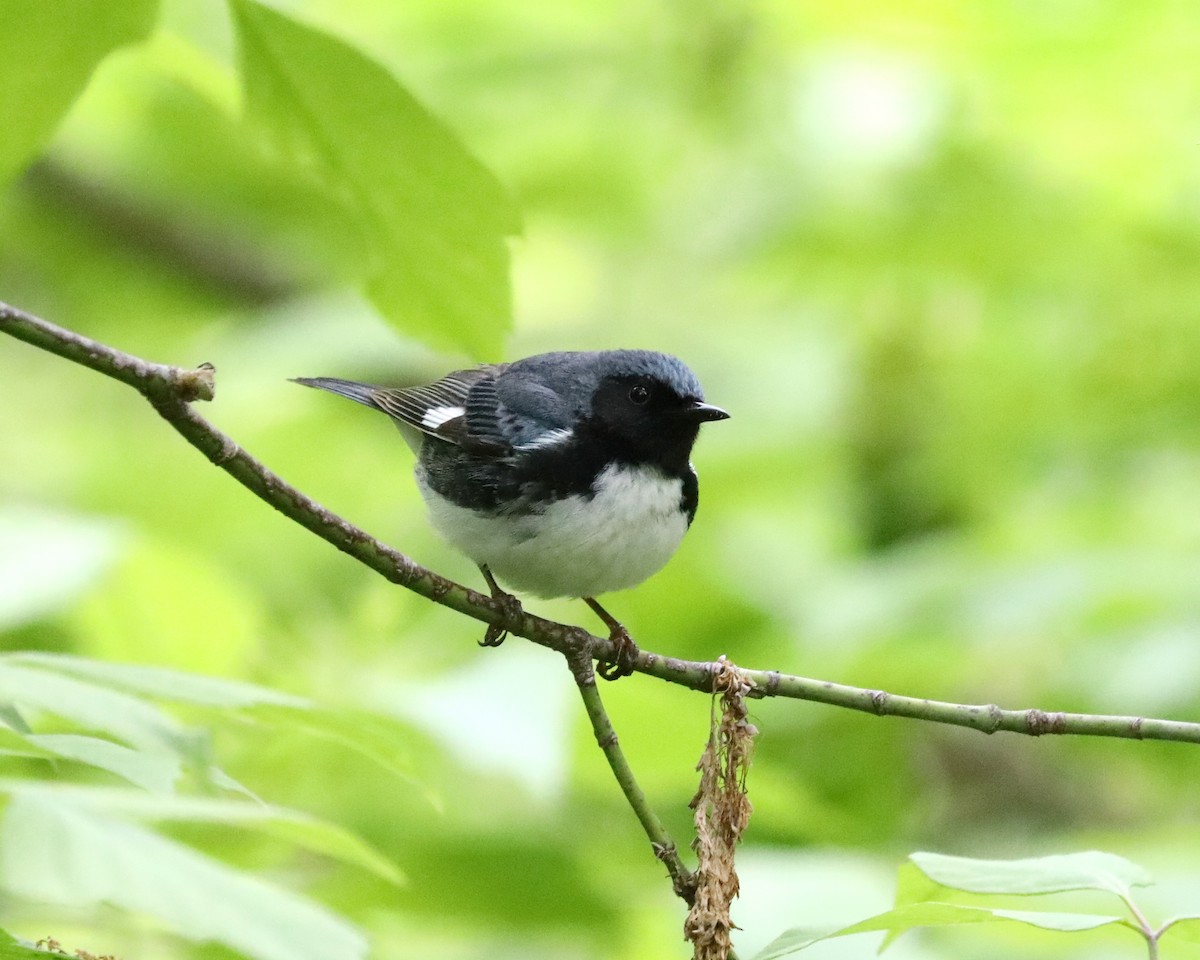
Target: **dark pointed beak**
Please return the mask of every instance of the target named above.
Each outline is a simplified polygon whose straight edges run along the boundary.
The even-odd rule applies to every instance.
[[[688,416],[698,422],[704,422],[724,420],[729,418],[730,414],[718,407],[693,399],[685,409]]]

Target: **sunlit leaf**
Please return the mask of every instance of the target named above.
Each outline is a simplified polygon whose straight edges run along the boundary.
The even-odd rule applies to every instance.
[[[174,794],[137,792],[119,788],[79,785],[33,784],[16,780],[0,780],[0,792],[16,794],[29,798],[44,797],[76,808],[94,810],[102,814],[150,822],[178,822],[218,824],[256,832],[368,871],[394,884],[403,884],[404,876],[397,866],[361,839],[340,826],[298,811],[274,806],[255,800],[237,800]]]
[[[44,746],[37,745],[30,736],[13,730],[0,724],[0,753],[13,756],[36,757],[46,759],[56,758],[58,754]]]
[[[240,711],[245,716],[268,725],[277,725],[338,744],[352,750],[414,785],[420,785],[413,774],[418,768],[411,749],[412,732],[404,723],[383,715],[355,709],[322,707],[300,710],[267,704]]]
[[[837,929],[821,932],[805,928],[792,928],[779,935],[751,958],[751,960],[774,960],[797,953],[809,946],[838,935]]]
[[[311,702],[294,695],[241,681],[210,677],[157,667],[114,663],[62,654],[20,653],[3,657],[4,662],[25,664],[89,680],[126,691],[169,700],[206,706],[235,708],[265,704],[303,709]]]
[[[785,932],[755,956],[752,960],[772,960],[795,953],[824,940],[860,933],[886,932],[893,937],[916,928],[984,923],[1013,922],[1061,932],[1079,932],[1113,924],[1127,924],[1123,917],[1055,912],[1015,911],[957,904],[928,902],[907,905],[831,932],[817,933],[810,930],[796,929]]]
[[[46,960],[49,955],[45,952],[23,944],[6,931],[0,929],[0,960]]]
[[[220,789],[259,803],[263,802],[261,798],[246,786],[228,774],[218,766],[208,766],[206,777],[209,783]]]
[[[97,810],[48,796],[45,791],[13,796],[0,828],[0,882],[12,894],[50,904],[85,906],[106,903],[157,918],[184,936],[198,941],[215,940],[258,960],[356,960],[366,956],[366,943],[360,931],[316,903],[211,859],[135,825],[104,816]]]
[[[1101,851],[1088,851],[1079,853],[1012,860],[993,860],[966,858],[923,852],[914,853],[909,858],[926,876],[944,886],[973,893],[1030,895],[1089,889],[1127,895],[1131,887],[1153,884],[1153,878],[1141,867],[1117,855]]]
[[[279,149],[312,169],[355,208],[374,257],[367,267],[367,288],[374,305],[401,330],[446,348],[493,356],[510,324],[509,255],[504,238],[519,229],[518,214],[502,186],[437,118],[428,112],[383,67],[340,40],[291,19],[253,0],[232,0],[248,115],[265,129]]]
[[[1189,943],[1200,944],[1200,915],[1181,915],[1171,920],[1167,926],[1166,935]]]
[[[153,793],[170,793],[178,779],[182,765],[178,755],[162,751],[132,749],[105,739],[73,734],[35,734],[28,737],[30,743],[51,752],[55,756],[96,767],[114,774]]]
[[[76,96],[80,93],[96,65],[115,48],[144,38],[153,26],[157,13],[157,0],[123,0],[118,4],[105,0],[73,0],[69,3],[48,3],[41,0],[0,0],[0,20],[4,33],[4,55],[0,59],[0,116],[4,116],[4,136],[0,138],[0,182],[5,182],[40,149]]]
[[[102,731],[135,747],[150,750],[164,750],[190,755],[195,754],[197,745],[194,737],[174,719],[152,705],[127,694],[52,671],[19,664],[11,658],[0,659],[0,698],[61,716],[90,729]]]
[[[1051,930],[1067,932],[1086,930],[1110,924],[1125,922],[1123,918],[1115,916],[1054,912],[1017,911],[956,904],[930,902],[902,907],[839,930],[839,935],[885,930],[894,933],[900,933],[914,928],[1003,921],[1012,921]]]

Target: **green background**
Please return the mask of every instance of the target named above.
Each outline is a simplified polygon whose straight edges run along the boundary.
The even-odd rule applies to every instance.
[[[650,347],[683,356],[731,420],[706,427],[693,457],[702,481],[698,519],[676,559],[643,587],[605,600],[646,649],[958,702],[1196,719],[1200,704],[1200,9],[1181,2],[606,2],[316,2],[280,5],[309,31],[240,0],[231,11],[218,3],[49,4],[0,0],[0,103],[9,131],[0,161],[0,298],[148,360],[217,366],[217,400],[199,410],[288,481],[422,563],[476,587],[478,574],[427,529],[405,447],[382,417],[286,382],[293,375],[408,383],[466,364],[558,349]],[[326,905],[360,927],[378,958],[685,958],[681,909],[596,747],[562,658],[514,638],[495,651],[475,647],[483,627],[389,585],[258,502],[199,457],[129,389],[7,338],[0,341],[0,645],[233,678],[313,698],[334,716],[320,736],[268,720],[168,708],[204,736],[214,762],[257,796],[355,833],[403,871],[403,885],[273,838],[182,817],[158,833]],[[896,866],[913,850],[1013,858],[1099,847],[1147,865],[1160,882],[1140,899],[1155,918],[1200,909],[1200,759],[1192,745],[980,734],[791,701],[751,705],[760,736],[748,786],[755,811],[740,857],[739,950],[744,959],[788,927],[855,921],[890,905]],[[709,700],[642,676],[601,689],[628,756],[655,808],[685,847]],[[16,933],[125,957],[227,957],[232,946],[191,945],[156,911],[54,905],[25,874],[65,875],[55,847],[44,862],[0,863],[0,923]],[[1076,935],[1006,931],[903,938],[895,957],[1125,957],[1143,952],[1127,930]],[[4,757],[7,778],[120,784],[86,767]],[[394,756],[385,765],[348,748],[329,728],[380,723]],[[811,956],[871,956],[877,941],[865,936],[821,945]],[[24,717],[37,732],[81,731],[90,725],[36,709]],[[581,603],[531,603],[538,614],[595,627]],[[221,792],[202,776],[178,792]]]

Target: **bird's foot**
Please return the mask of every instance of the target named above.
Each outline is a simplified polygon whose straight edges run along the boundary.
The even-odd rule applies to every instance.
[[[613,647],[613,656],[611,660],[600,661],[596,671],[603,679],[614,680],[632,674],[639,650],[626,628],[602,607],[594,598],[584,597],[583,599],[610,629],[609,640]]]
[[[626,628],[618,623],[610,632],[609,640],[615,650],[612,660],[602,661],[597,665],[597,673],[605,680],[615,680],[631,675],[639,653],[639,649]]]
[[[492,599],[504,608],[506,620],[514,620],[524,615],[523,608],[518,598],[504,590],[500,587],[486,566],[481,565],[480,569],[488,583]],[[479,641],[479,645],[485,647],[496,647],[502,644],[508,634],[508,630],[497,624],[491,624],[487,628],[483,639]]]

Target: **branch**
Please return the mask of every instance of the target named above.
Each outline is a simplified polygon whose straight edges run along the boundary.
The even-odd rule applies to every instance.
[[[213,397],[213,369],[206,365],[194,370],[150,363],[57,326],[0,302],[0,331],[125,383],[141,393],[186,440],[261,499],[318,536],[388,579],[444,606],[576,659],[582,656],[611,661],[616,652],[609,641],[576,627],[513,611],[488,596],[444,578],[357,528],[279,478],[190,408],[189,402]],[[1151,718],[1003,709],[994,705],[967,705],[903,696],[771,671],[742,669],[751,696],[792,698],[829,704],[881,716],[898,716],[970,728],[989,734],[1002,731],[1032,735],[1078,735],[1200,743],[1200,724]],[[633,670],[699,691],[711,692],[716,663],[681,660],[642,650]]]
[[[590,720],[595,737],[606,758],[621,789],[651,842],[656,857],[664,863],[671,878],[675,893],[691,907],[695,901],[696,878],[684,865],[678,854],[678,848],[657,815],[649,805],[619,744],[618,737],[605,710],[597,685],[592,662],[588,657],[574,654],[567,658]]]
[[[214,367],[206,364],[194,371],[148,362],[52,324],[0,302],[0,331],[129,385],[143,395],[177,432],[215,464],[269,505],[388,579],[447,607],[564,653],[585,649],[600,655],[609,654],[611,644],[582,630],[527,614],[513,616],[511,611],[489,597],[444,578],[354,526],[281,479],[188,406],[194,400],[212,400]]]

